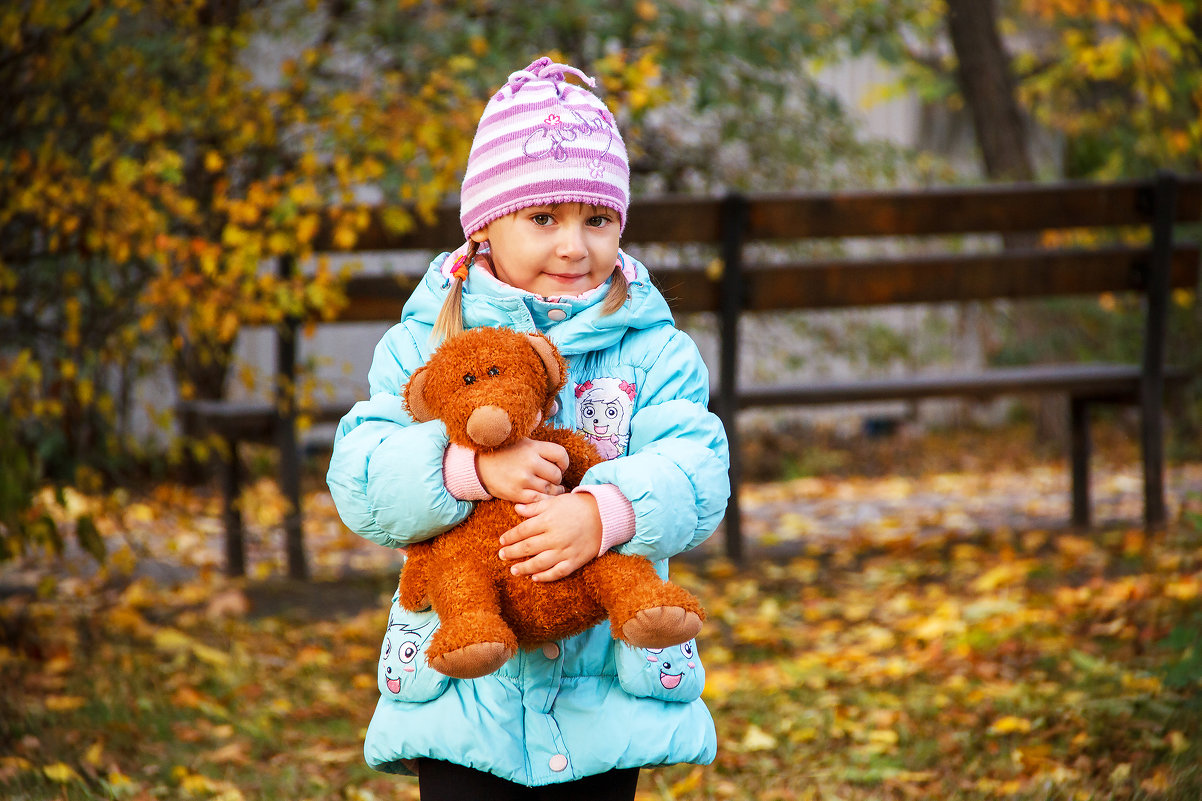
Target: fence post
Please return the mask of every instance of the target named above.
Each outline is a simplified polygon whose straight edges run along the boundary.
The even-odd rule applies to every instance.
[[[723,268],[720,285],[720,356],[719,360],[718,409],[729,441],[731,495],[725,518],[725,555],[736,563],[742,563],[745,558],[739,498],[742,472],[740,440],[737,427],[738,397],[738,380],[739,320],[744,304],[745,289],[742,265],[743,246],[748,222],[748,205],[745,197],[733,192],[724,199],[722,213],[722,258]]]
[[[275,401],[277,417],[275,429],[275,442],[280,461],[279,472],[280,491],[288,502],[283,523],[288,574],[291,579],[303,580],[309,578],[304,549],[300,481],[300,458],[296,424],[296,344],[300,321],[295,315],[287,315],[277,328],[276,355],[276,374],[278,378]],[[278,275],[282,281],[291,280],[295,270],[295,261],[291,255],[282,255],[277,262]]]
[[[1141,435],[1144,460],[1145,526],[1150,531],[1164,528],[1167,518],[1164,494],[1164,476],[1165,466],[1163,406],[1164,398],[1165,345],[1167,337],[1169,290],[1173,245],[1173,232],[1176,213],[1177,177],[1168,171],[1157,174],[1153,192],[1153,249],[1145,286],[1146,310],[1143,368],[1141,375]]]

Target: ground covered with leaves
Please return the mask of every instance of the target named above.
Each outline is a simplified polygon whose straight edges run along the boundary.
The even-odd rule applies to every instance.
[[[1066,799],[1199,799],[1202,791],[1202,496],[1189,492],[1174,498],[1174,524],[1150,537],[1133,524],[1106,524],[1086,534],[1030,525],[971,530],[929,519],[919,528],[889,512],[889,524],[812,538],[790,533],[778,555],[739,569],[715,555],[674,564],[673,577],[701,596],[711,616],[699,643],[707,674],[705,696],[717,722],[720,752],[714,764],[643,771],[640,799]],[[361,741],[376,695],[375,667],[396,567],[396,555],[363,546],[339,528],[319,494],[311,497],[308,527],[317,581],[303,587],[263,576],[235,583],[220,576],[217,500],[176,487],[160,487],[113,510],[111,500],[70,496],[70,504],[92,506],[112,556],[100,571],[66,559],[27,559],[0,574],[6,594],[0,602],[0,795],[12,799],[416,799],[415,782],[374,773],[362,762]],[[897,494],[897,476],[876,478],[805,479],[749,489],[749,504],[766,495],[778,501],[795,486],[801,502],[824,480],[850,504]],[[257,485],[259,568],[261,575],[279,570],[270,553],[273,496],[268,486]],[[980,488],[980,473],[911,477],[916,504],[933,485]]]

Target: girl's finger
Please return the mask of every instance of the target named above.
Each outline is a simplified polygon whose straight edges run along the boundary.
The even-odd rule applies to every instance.
[[[532,576],[539,573],[545,572],[548,568],[553,567],[557,560],[555,556],[546,552],[537,552],[532,556],[514,565],[510,568],[512,574],[520,576],[525,575]]]
[[[572,572],[571,566],[565,561],[560,561],[547,570],[531,575],[531,580],[539,582],[549,582],[558,580],[565,577]]]
[[[555,443],[543,442],[539,442],[539,452],[542,457],[558,466],[561,472],[566,470],[569,464],[569,460],[566,449],[562,446]]]
[[[515,526],[501,535],[500,542],[502,546],[512,545],[523,541],[539,533],[539,529],[537,528],[527,520]],[[515,504],[515,510],[520,506],[528,506],[521,504]]]
[[[550,495],[534,489],[527,489],[522,492],[523,501],[515,504],[514,509],[520,515],[526,517],[530,517],[542,511],[541,504]]]
[[[563,470],[554,462],[543,460],[536,467],[533,474],[538,478],[545,480],[551,483],[558,483],[562,480]]]

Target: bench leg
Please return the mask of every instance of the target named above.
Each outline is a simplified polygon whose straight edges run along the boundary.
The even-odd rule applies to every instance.
[[[1141,430],[1144,489],[1144,507],[1145,529],[1150,532],[1163,530],[1167,522],[1164,482],[1165,465],[1164,428],[1162,402],[1150,403],[1144,402],[1141,411]]]
[[[1070,402],[1072,509],[1071,523],[1075,528],[1084,529],[1090,527],[1090,466],[1091,446],[1089,426],[1089,404],[1085,398],[1071,397]]]
[[[227,439],[228,458],[224,460],[222,472],[223,516],[225,530],[226,574],[232,577],[243,577],[246,571],[245,542],[242,516],[238,503],[240,497],[241,469],[236,440]]]

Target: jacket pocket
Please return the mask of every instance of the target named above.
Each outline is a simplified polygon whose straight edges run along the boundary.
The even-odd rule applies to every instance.
[[[675,702],[691,702],[700,697],[704,684],[704,668],[696,652],[696,640],[691,640],[683,644],[659,649],[635,648],[623,642],[615,642],[616,667],[620,686],[631,695]]]
[[[399,606],[398,596],[394,594],[387,628],[382,645],[378,665],[378,686],[383,697],[408,702],[425,702],[438,697],[444,692],[449,682],[449,678],[430,667],[426,658],[426,650],[430,637],[438,627],[438,617],[431,609],[413,613]]]

